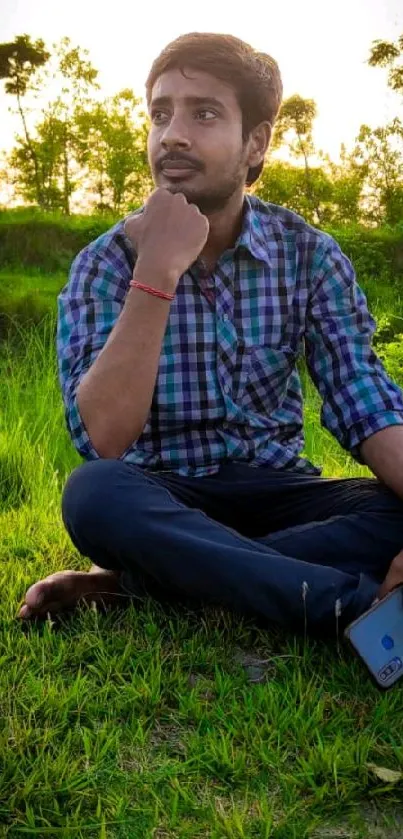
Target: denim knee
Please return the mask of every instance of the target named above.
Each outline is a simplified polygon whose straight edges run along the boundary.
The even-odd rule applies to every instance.
[[[70,475],[63,490],[61,506],[63,521],[69,532],[79,533],[95,526],[101,527],[102,523],[111,511],[115,489],[119,484],[120,480],[128,478],[128,465],[122,460],[101,458],[96,460],[86,462],[78,466]],[[132,488],[138,470],[141,479],[140,469],[130,468],[130,480]]]

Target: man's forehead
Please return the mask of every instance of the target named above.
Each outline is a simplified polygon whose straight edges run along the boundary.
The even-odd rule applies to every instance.
[[[180,69],[172,69],[168,70],[159,76],[152,89],[151,97],[151,101],[164,97],[174,100],[178,100],[191,97],[210,98],[214,97],[226,104],[236,101],[235,91],[232,86],[218,79],[214,76],[204,71],[188,67],[183,67],[185,76]]]

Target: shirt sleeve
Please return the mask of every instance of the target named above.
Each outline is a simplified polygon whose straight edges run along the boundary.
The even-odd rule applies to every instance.
[[[310,375],[322,398],[321,423],[358,462],[363,463],[359,449],[362,442],[376,432],[391,425],[403,424],[403,392],[391,379],[372,347],[371,343],[376,324],[368,310],[365,296],[357,283],[353,267],[349,259],[343,254],[335,240],[326,234],[325,242],[318,248],[313,261],[312,284],[307,313],[305,340],[306,361]]]
[[[122,252],[117,247],[103,248],[94,243],[81,251],[71,266],[68,283],[62,290],[58,297],[57,351],[59,378],[64,405],[66,422],[72,441],[79,453],[86,459],[96,459],[100,456],[94,447],[86,429],[77,404],[77,388],[84,373],[89,369],[105,344],[112,329],[123,307],[132,271]]]

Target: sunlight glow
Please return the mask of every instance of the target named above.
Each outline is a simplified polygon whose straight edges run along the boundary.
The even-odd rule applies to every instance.
[[[320,0],[291,0],[287,3],[274,3],[270,0],[256,0],[252,5],[234,4],[232,0],[206,0],[201,4],[191,4],[182,0],[167,4],[120,2],[109,7],[92,0],[73,0],[56,6],[51,0],[1,0],[0,41],[12,40],[18,34],[28,33],[34,39],[42,37],[48,46],[67,34],[73,43],[89,50],[90,59],[98,71],[103,94],[109,95],[125,87],[132,87],[137,96],[144,96],[144,82],[153,59],[168,42],[183,33],[193,31],[230,32],[272,55],[279,64],[283,79],[285,99],[294,93],[315,99],[318,109],[315,131],[315,144],[337,160],[341,142],[351,147],[362,123],[367,123],[374,127],[384,124],[402,109],[401,98],[387,89],[387,70],[369,67],[366,63],[372,41],[376,39],[396,40],[403,30],[403,5],[401,0],[341,0],[327,4]],[[11,148],[15,131],[20,131],[19,118],[8,113],[11,98],[6,97],[0,85],[0,149]]]

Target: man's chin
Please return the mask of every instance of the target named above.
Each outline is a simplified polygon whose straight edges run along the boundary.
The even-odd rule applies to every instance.
[[[180,192],[186,195],[192,191],[190,187],[189,181],[186,177],[180,178],[170,179],[159,175],[157,182],[157,186],[161,188],[165,188],[172,193],[178,193]]]
[[[185,180],[178,180],[174,182],[165,182],[160,185],[165,188],[173,194],[178,193],[182,193],[186,196],[191,193],[186,184]]]
[[[182,193],[188,202],[196,205],[203,214],[215,212],[224,209],[233,193],[233,189],[225,193],[219,194],[213,191],[200,190],[197,185],[187,181],[185,177],[182,179],[169,180],[160,174],[155,184],[159,187],[165,188],[173,194]]]
[[[191,188],[185,179],[181,180],[169,181],[164,179],[158,182],[158,186],[166,189],[173,194],[182,193],[189,203],[193,203],[197,205],[199,200],[203,200],[203,196],[197,191]]]

